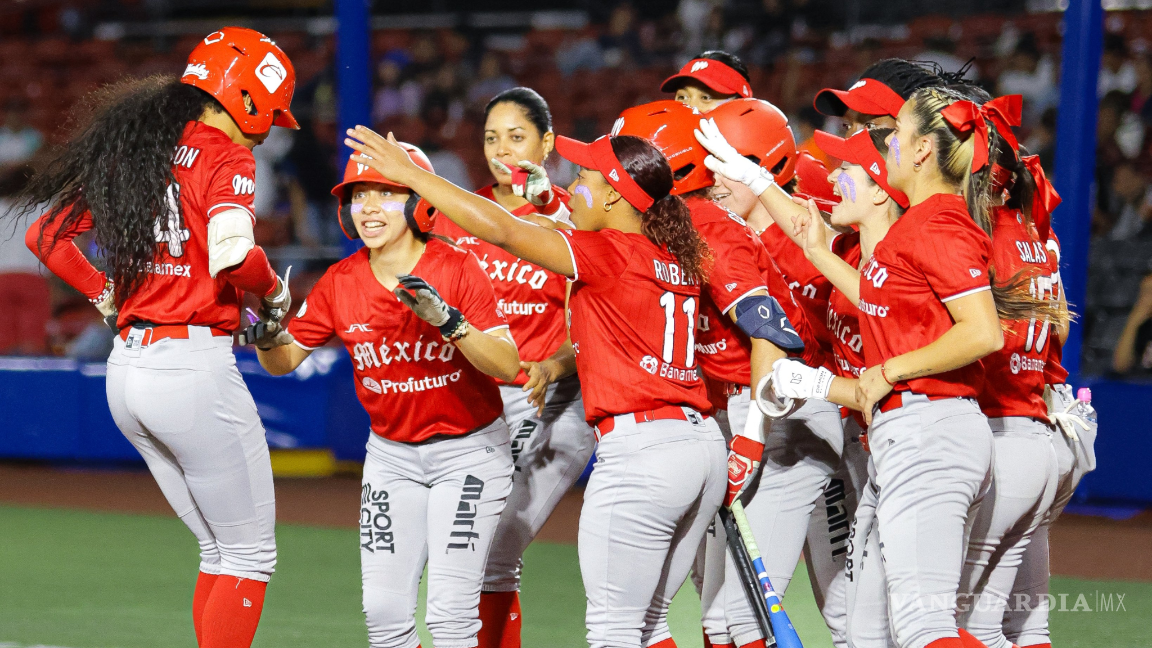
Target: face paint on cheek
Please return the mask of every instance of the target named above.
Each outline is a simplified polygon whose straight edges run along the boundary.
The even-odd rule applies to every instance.
[[[846,173],[842,173],[837,176],[837,183],[839,186],[841,195],[854,202],[856,201],[856,185],[853,179]]]
[[[901,152],[897,137],[893,136],[890,142],[889,148],[897,167],[901,166]]]
[[[587,207],[591,208],[593,204],[593,199],[590,190],[585,185],[578,185],[574,188],[573,193],[582,197],[585,202]]]
[[[388,212],[403,212],[405,208],[405,203],[393,201],[388,201],[390,202],[385,202],[380,205],[381,210]]]
[[[351,214],[359,214],[363,209],[363,204],[354,203],[350,205],[350,210]]]

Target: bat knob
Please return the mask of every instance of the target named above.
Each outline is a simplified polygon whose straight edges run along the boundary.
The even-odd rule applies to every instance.
[[[765,416],[773,419],[784,418],[795,412],[805,403],[805,399],[795,399],[788,397],[779,398],[773,387],[773,374],[767,374],[758,384],[754,394],[756,404]]]

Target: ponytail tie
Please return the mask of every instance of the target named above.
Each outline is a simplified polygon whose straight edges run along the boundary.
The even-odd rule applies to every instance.
[[[1015,152],[1019,146],[1011,127],[1021,125],[1022,95],[1007,95],[991,100],[980,107],[971,101],[964,100],[955,102],[940,112],[943,118],[962,134],[970,133],[977,138],[974,148],[971,170],[974,174],[988,164],[989,144],[989,120],[993,123],[1001,136]]]
[[[1020,158],[1023,164],[1032,177],[1036,188],[1032,203],[1032,218],[1043,243],[1049,239],[1051,225],[1051,215],[1062,200],[1048,179],[1043,169],[1038,154]]]

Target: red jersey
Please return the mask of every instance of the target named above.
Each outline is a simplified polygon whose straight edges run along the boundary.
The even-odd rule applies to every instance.
[[[1005,322],[1004,345],[1001,350],[982,359],[986,376],[978,399],[982,410],[989,417],[1029,417],[1047,422],[1047,408],[1043,398],[1046,366],[1054,331],[1047,320],[1039,322],[1033,319]],[[999,207],[992,210],[993,232],[993,266],[998,280],[1003,282],[1023,271],[1032,276],[1031,289],[1034,298],[1052,299],[1053,285],[1047,248],[1019,210]]]
[[[807,314],[817,341],[826,350],[831,348],[831,335],[825,325],[826,313],[832,284],[806,257],[802,249],[792,241],[778,225],[772,224],[760,233],[760,238],[783,275],[796,300]]]
[[[1045,367],[1045,384],[1059,385],[1067,382],[1068,372],[1062,365],[1062,346],[1064,341],[1057,336],[1051,335],[1048,346],[1048,358]],[[1063,288],[1060,273],[1060,245],[1055,233],[1050,231],[1049,239],[1046,243],[1046,250],[1048,254],[1049,264],[1048,270],[1050,275],[1052,293],[1051,298],[1056,301],[1060,300],[1063,293]]]
[[[841,291],[833,287],[829,295],[826,324],[831,338],[832,370],[837,376],[856,379],[866,368],[863,352],[863,341],[860,329],[859,310]],[[861,256],[858,233],[839,235],[833,240],[832,249],[837,255],[854,268],[859,267]]]
[[[564,314],[566,278],[522,260],[498,247],[472,236],[448,219],[443,217],[437,219],[434,232],[454,240],[458,245],[475,253],[492,282],[498,302],[508,320],[512,336],[517,342],[522,360],[538,362],[551,356],[567,339]],[[537,213],[535,205],[528,204],[511,212],[516,217]],[[492,186],[485,186],[474,193],[496,202]],[[564,204],[568,205],[569,195],[562,188],[552,186]],[[521,370],[513,384],[524,385],[529,377]]]
[[[220,130],[200,122],[188,122],[173,158],[175,182],[169,186],[169,204],[174,207],[179,199],[180,212],[173,208],[167,215],[167,232],[163,231],[159,221],[155,225],[156,257],[145,267],[146,277],[140,287],[119,306],[117,327],[124,328],[136,321],[165,325],[186,324],[232,331],[238,327],[242,291],[227,280],[224,272],[214,278],[209,275],[207,232],[209,219],[229,209],[241,209],[255,220],[253,213],[255,162],[251,151],[233,141]],[[86,213],[73,228],[57,235],[58,242],[70,244],[72,238],[92,228],[91,215]],[[93,272],[78,288],[91,299],[103,290],[104,274]]]
[[[699,311],[700,285],[686,276],[672,255],[643,236],[607,229],[599,231],[560,230],[572,253],[574,276],[570,299],[570,330],[588,423],[595,424],[604,418],[626,413],[646,411],[670,405],[689,407],[706,414],[712,410],[696,365],[694,342]]]
[[[453,344],[444,341],[438,329],[423,321],[377,280],[370,267],[366,247],[330,267],[311,292],[288,327],[299,347],[311,350],[338,336],[353,359],[357,396],[370,416],[372,432],[394,441],[416,443],[437,435],[460,435],[490,424],[504,409],[495,379],[476,369]],[[472,325],[485,332],[508,326],[498,308],[490,281],[471,253],[431,238],[411,274],[425,279],[451,305],[459,309]]]
[[[890,229],[884,239],[878,243],[861,276],[859,305],[866,363],[870,367],[880,366],[887,359],[927,346],[949,330],[954,323],[945,302],[990,289],[988,271],[992,253],[991,240],[972,219],[962,195],[936,194],[908,210]],[[984,375],[981,363],[975,362],[962,368],[930,376],[897,382],[895,391],[910,391],[930,396],[976,397]]]
[[[699,325],[695,348],[702,372],[711,380],[748,386],[750,382],[751,343],[749,339],[730,318],[727,313],[741,299],[758,290],[767,290],[767,284],[757,263],[757,244],[754,233],[742,219],[710,200],[693,195],[685,201],[691,212],[693,224],[712,251],[713,261],[707,282],[702,289]]]

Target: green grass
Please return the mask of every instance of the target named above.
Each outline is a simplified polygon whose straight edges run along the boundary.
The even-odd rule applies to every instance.
[[[0,507],[0,647],[42,645],[76,648],[195,648],[189,607],[197,565],[196,544],[176,518],[12,507]],[[360,601],[357,531],[282,525],[278,528],[279,568],[271,583],[256,646],[263,648],[305,646],[365,646],[367,642]],[[528,551],[522,593],[525,648],[576,648],[584,646],[584,599],[574,546],[536,542]],[[1082,592],[1091,607],[1096,608],[1096,592],[1124,594],[1125,612],[1058,612],[1053,615],[1053,634],[1059,648],[1130,648],[1152,645],[1146,621],[1152,611],[1152,584],[1055,578],[1053,591],[1069,593],[1066,607],[1071,610]],[[799,569],[786,604],[807,648],[829,648],[831,643],[813,603],[805,570]],[[699,603],[690,585],[677,596],[669,618],[680,648],[700,647]],[[424,647],[432,644],[422,632]]]

